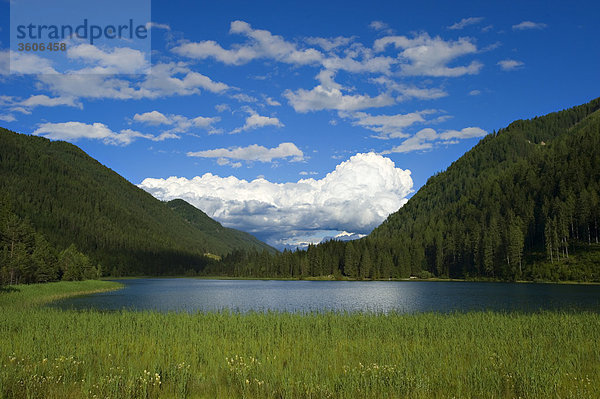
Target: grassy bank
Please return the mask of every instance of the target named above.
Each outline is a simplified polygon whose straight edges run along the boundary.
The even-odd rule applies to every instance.
[[[439,398],[549,398],[600,398],[600,315],[588,313],[499,314],[495,313],[392,315],[340,314],[330,313],[305,315],[269,313],[242,314],[226,313],[188,314],[184,313],[67,311],[28,305],[15,297],[30,298],[29,304],[43,302],[25,288],[20,291],[0,294],[0,398],[183,398],[252,397],[265,398]],[[57,284],[43,294],[44,298],[81,291],[82,287]]]
[[[38,306],[67,297],[116,290],[124,287],[120,283],[109,281],[88,280],[86,281],[65,281],[41,284],[20,285],[16,286],[0,287],[0,306],[3,310],[10,309]]]

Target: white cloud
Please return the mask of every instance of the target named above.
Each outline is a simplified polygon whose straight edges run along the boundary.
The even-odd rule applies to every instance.
[[[111,130],[105,125],[101,123],[86,124],[81,122],[71,122],[61,123],[42,123],[32,134],[55,140],[76,141],[79,139],[94,139],[103,141],[105,144],[116,145],[128,145],[137,138],[143,138],[155,141],[161,141],[165,139],[178,137],[168,134],[156,136],[145,134],[129,129],[122,130],[118,133]]]
[[[414,98],[422,100],[436,99],[448,96],[447,92],[440,88],[422,88],[411,85],[402,84],[387,77],[383,76],[376,78],[370,80],[373,82],[381,85],[388,91],[397,94],[396,101],[402,101],[409,100]]]
[[[480,95],[481,93],[481,91],[479,90],[471,90],[469,93],[469,95],[474,96]]]
[[[1,75],[8,75],[10,72],[10,52],[7,50],[1,50],[0,48],[0,77],[1,79]]]
[[[98,73],[115,74],[121,73],[126,74],[148,73],[150,68],[150,60],[146,57],[144,52],[126,47],[117,47],[110,49],[113,51],[105,51],[96,46],[88,44],[68,45],[67,54],[68,58],[82,61],[94,68],[88,72]]]
[[[437,133],[433,128],[426,128],[421,130],[411,137],[406,139],[398,146],[394,147],[390,150],[382,152],[383,154],[398,153],[404,153],[416,151],[432,149],[436,145],[443,144],[441,145],[457,144],[458,140],[481,137],[485,136],[487,132],[481,128],[475,127],[467,127],[459,131],[455,130],[447,130],[441,133]]]
[[[16,121],[16,118],[11,114],[0,114],[0,120],[6,122],[12,122]]]
[[[281,106],[281,103],[276,100],[272,99],[272,98],[267,96],[266,98],[265,96],[265,101],[268,105],[273,106]]]
[[[222,103],[224,104],[219,104],[215,105],[215,110],[216,108],[217,112],[231,111],[230,105]]]
[[[369,25],[370,28],[376,31],[378,31],[385,34],[394,34],[394,30],[390,28],[388,24],[382,21],[377,20],[373,20]]]
[[[10,68],[10,73],[17,74],[57,74],[57,71],[53,68],[52,63],[49,59],[34,54],[23,52],[10,51],[5,53],[10,55],[2,58],[6,61],[10,60],[10,63],[7,63],[6,73]]]
[[[397,49],[403,49],[397,56],[402,60],[401,69],[402,74],[412,76],[456,77],[468,74],[477,74],[483,65],[476,60],[467,65],[449,67],[448,64],[457,58],[477,52],[477,46],[468,38],[460,38],[456,41],[445,41],[439,37],[432,38],[425,32],[411,39],[404,36],[388,36],[375,40],[374,49],[380,52],[385,51],[388,46],[392,45]]]
[[[520,61],[509,59],[505,59],[507,60],[502,60],[497,63],[503,70],[508,71],[520,68],[524,65],[524,63]]]
[[[271,148],[267,148],[256,144],[245,147],[223,148],[193,152],[188,152],[187,155],[191,157],[209,158],[230,159],[249,161],[270,162],[276,159],[285,159],[289,158],[292,161],[300,161],[304,159],[304,154],[294,143],[280,143],[277,147]]]
[[[386,23],[382,21],[374,20],[369,25],[369,27],[375,30],[382,30],[387,29],[390,27]]]
[[[46,95],[33,95],[26,99],[16,104],[29,109],[39,106],[53,107],[58,106],[68,106],[82,108],[82,105],[75,100],[74,98],[70,97],[54,97],[52,98]]]
[[[233,168],[239,168],[243,165],[242,164],[241,162],[231,162],[229,159],[225,158],[218,158],[217,160],[217,164],[221,166],[225,166],[227,165]]]
[[[170,31],[171,29],[171,28],[168,24],[164,24],[153,22],[149,22],[145,25],[147,29],[152,29],[150,28],[157,29],[161,29]]]
[[[169,124],[172,122],[165,115],[157,111],[153,111],[140,114],[135,114],[133,119],[138,122],[150,124],[151,125]]]
[[[131,81],[121,75],[85,74],[80,71],[74,73],[37,75],[39,82],[38,87],[49,91],[57,96],[70,98],[107,99],[129,100],[134,99],[154,99],[173,95],[184,96],[198,94],[203,90],[218,94],[222,94],[231,89],[227,84],[214,81],[208,77],[190,69],[187,64],[180,62],[172,63],[160,63],[152,66],[151,73],[144,76],[144,79]]]
[[[333,71],[342,70],[353,73],[362,73],[366,72],[375,73],[382,73],[387,75],[391,74],[391,67],[398,61],[393,58],[385,56],[380,56],[374,57],[369,49],[363,50],[365,51],[350,52],[343,57],[339,57],[335,55],[323,59],[322,66],[327,69]],[[362,59],[357,59],[354,57],[359,57]]]
[[[228,85],[221,82],[216,82],[204,75],[191,70],[185,63],[168,63],[153,65],[152,71],[141,85],[141,89],[148,91],[147,97],[154,98],[167,95],[180,95],[199,94],[199,89],[203,89],[213,93],[222,93],[231,88]]]
[[[406,114],[384,115],[373,115],[362,112],[357,112],[350,114],[340,116],[346,116],[355,119],[352,123],[353,125],[363,127],[377,133],[377,136],[372,137],[384,139],[407,137],[409,135],[404,132],[404,128],[408,127],[414,124],[425,122],[424,115],[434,112],[435,111],[425,111],[415,112]]]
[[[245,109],[249,116],[247,117],[243,126],[235,129],[231,132],[232,134],[239,133],[245,131],[252,130],[267,126],[283,127],[283,125],[278,118],[274,117],[260,116],[257,112],[247,106]]]
[[[448,141],[454,139],[465,139],[481,137],[485,136],[487,133],[486,131],[480,128],[476,127],[467,127],[459,131],[455,130],[448,130],[438,135],[441,140]]]
[[[512,26],[513,31],[514,30],[522,30],[539,29],[543,29],[547,27],[547,25],[548,24],[529,21],[524,21],[520,23]]]
[[[304,39],[306,43],[318,46],[328,52],[337,49],[337,48],[346,46],[351,43],[354,37],[347,37],[340,36],[336,37],[330,38],[310,37]]]
[[[315,49],[299,49],[297,45],[286,41],[281,36],[275,35],[265,30],[253,29],[250,24],[240,20],[231,22],[230,33],[241,34],[247,37],[249,41],[242,45],[238,45],[230,49],[225,49],[213,41],[205,41],[194,43],[183,43],[172,49],[177,55],[198,59],[212,58],[223,63],[231,65],[242,65],[255,59],[264,58],[274,59],[281,62],[297,65],[304,65],[319,62],[324,55]]]
[[[288,183],[274,183],[261,178],[249,182],[232,176],[224,178],[209,173],[191,179],[172,177],[165,179],[145,179],[139,186],[163,201],[180,197],[196,206],[225,225],[258,234],[272,243],[283,242],[290,236],[309,235],[311,231],[334,230],[365,234],[381,223],[390,214],[407,202],[406,196],[412,192],[413,183],[409,171],[396,168],[391,159],[372,153],[355,155],[340,164],[323,178],[318,180],[310,178]]]
[[[345,70],[351,72],[376,72],[389,74],[391,65],[398,61],[388,57],[373,57],[371,50],[363,48],[357,52],[358,44],[343,57],[332,54],[326,55],[322,52],[314,48],[302,48],[296,43],[291,42],[266,30],[253,29],[250,24],[243,21],[233,21],[229,32],[245,35],[248,40],[244,43],[235,45],[228,49],[223,48],[220,44],[212,40],[182,43],[171,49],[175,54],[195,59],[213,59],[228,65],[242,65],[254,60],[261,59],[272,60],[293,65],[322,65],[325,69],[336,70]],[[317,45],[329,52],[343,46],[349,45],[353,38],[337,37],[335,38],[308,38],[304,40],[308,43]]]
[[[467,18],[464,18],[460,21],[450,26],[448,26],[448,29],[453,30],[459,30],[463,29],[468,26],[476,24],[479,24],[485,18],[481,17],[471,17]]]
[[[316,77],[321,83],[310,90],[300,89],[296,91],[287,90],[283,94],[295,110],[302,113],[311,111],[326,110],[352,111],[369,108],[388,106],[394,104],[394,99],[387,94],[383,93],[373,97],[365,94],[361,95],[343,94],[342,89],[343,87],[333,80],[334,71],[323,70]]]
[[[252,96],[248,95],[244,93],[239,93],[231,95],[231,98],[235,99],[240,102],[253,103],[259,102],[258,101],[258,99]]]
[[[133,120],[137,122],[155,126],[162,125],[174,126],[164,133],[188,133],[193,128],[202,128],[206,129],[211,133],[216,133],[220,132],[213,127],[213,125],[222,119],[219,117],[206,117],[200,116],[193,118],[189,118],[181,115],[171,114],[165,115],[155,110],[153,111],[134,115]]]

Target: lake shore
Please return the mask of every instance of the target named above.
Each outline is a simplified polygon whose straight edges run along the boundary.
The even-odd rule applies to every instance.
[[[30,396],[50,398],[80,397],[139,398],[177,398],[244,397],[250,398],[459,397],[550,397],[583,398],[600,397],[600,314],[584,312],[544,312],[535,314],[478,312],[447,314],[374,314],[325,312],[317,314],[212,312],[189,314],[185,313],[69,311],[39,306],[59,296],[82,293],[84,286],[91,291],[119,288],[111,282],[48,283],[41,294],[30,286],[16,287],[19,291],[0,292],[0,397],[17,398]]]
[[[574,281],[526,280],[507,281],[496,279],[472,279],[442,278],[429,278],[425,279],[419,278],[402,278],[380,279],[353,279],[345,277],[341,278],[337,278],[333,276],[318,276],[302,278],[268,277],[239,277],[214,275],[200,276],[196,275],[192,276],[180,275],[151,276],[146,276],[104,277],[100,280],[107,281],[136,279],[171,278],[185,278],[215,280],[250,280],[273,281],[364,281],[402,281],[425,282],[478,282],[501,283],[538,284],[562,284],[585,285],[600,285],[600,282],[592,281]]]

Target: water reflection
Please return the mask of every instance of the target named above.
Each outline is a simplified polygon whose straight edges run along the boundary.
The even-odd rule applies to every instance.
[[[123,290],[62,300],[52,305],[63,308],[117,310],[124,308],[137,310],[184,311],[190,312],[228,309],[238,311],[276,311],[305,312],[330,310],[341,311],[395,312],[407,313],[435,311],[440,312],[483,310],[532,312],[547,309],[600,311],[600,286],[592,285],[516,284],[508,283],[442,282],[424,282],[404,281],[400,282],[296,281],[228,280],[176,279],[135,279],[130,280],[118,280],[126,285]]]

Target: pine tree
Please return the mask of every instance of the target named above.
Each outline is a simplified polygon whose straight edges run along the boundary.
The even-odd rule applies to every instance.
[[[361,257],[359,269],[361,278],[364,279],[368,278],[372,278],[373,270],[373,265],[368,247],[364,246],[363,252]]]
[[[356,254],[352,240],[346,243],[344,255],[344,274],[349,277],[354,278],[358,277],[358,262],[356,258]]]

